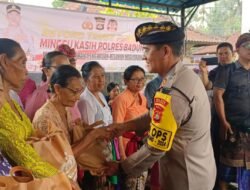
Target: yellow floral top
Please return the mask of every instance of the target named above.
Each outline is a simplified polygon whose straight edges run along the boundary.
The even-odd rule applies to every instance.
[[[1,151],[7,155],[16,165],[19,165],[30,169],[35,177],[46,177],[55,175],[59,171],[48,163],[43,161],[42,161],[40,157],[30,145],[26,143],[26,139],[32,135],[33,131],[32,125],[28,118],[25,114],[21,109],[18,104],[14,102],[16,108],[20,114],[21,118],[19,118],[15,112],[14,112],[9,104],[6,101],[0,109],[0,145]]]

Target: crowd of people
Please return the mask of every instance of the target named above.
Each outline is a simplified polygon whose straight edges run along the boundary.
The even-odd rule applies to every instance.
[[[184,32],[181,28],[170,22],[164,22],[156,23],[150,22],[141,24],[135,29],[135,38],[142,46],[144,50],[143,58],[147,65],[149,73],[157,73],[156,78],[146,84],[145,72],[143,68],[133,65],[126,68],[123,77],[125,88],[121,93],[118,83],[112,82],[107,85],[108,96],[104,96],[103,92],[106,84],[105,77],[105,71],[100,62],[90,61],[83,64],[80,73],[75,67],[76,62],[74,49],[63,43],[53,51],[47,53],[42,60],[42,82],[38,87],[28,76],[26,65],[27,58],[25,52],[19,43],[11,39],[0,38],[0,174],[7,177],[12,167],[21,166],[30,170],[35,178],[49,178],[62,172],[68,179],[73,189],[96,190],[141,190],[146,189],[148,179],[150,175],[150,190],[210,190],[214,189],[227,190],[232,182],[237,184],[239,190],[246,190],[250,189],[250,83],[250,33],[243,34],[237,39],[236,48],[238,59],[234,61],[234,55],[233,46],[227,42],[219,44],[217,48],[218,67],[209,72],[205,61],[200,61],[200,75],[185,67],[182,59],[183,53]],[[38,151],[34,145],[30,144],[29,139],[41,137],[52,138],[59,138],[64,147],[69,147],[70,151],[60,150],[65,158],[59,165],[45,159],[47,154],[43,149]],[[84,167],[88,164],[88,155],[97,155],[94,150],[100,150],[103,157],[100,168],[97,162],[91,165],[93,170]],[[212,102],[210,102],[206,90],[213,90]],[[81,162],[81,155],[85,156],[86,165]],[[98,147],[102,149],[93,149]]]
[[[248,154],[249,146],[248,134],[249,132],[249,116],[250,111],[249,102],[249,92],[250,88],[249,83],[249,71],[250,67],[249,62],[249,55],[250,33],[243,33],[238,39],[235,46],[238,57],[236,61],[234,60],[235,54],[232,44],[226,42],[218,45],[217,48],[218,66],[209,72],[207,71],[206,63],[202,62],[200,63],[201,77],[204,85],[207,90],[213,90],[213,97],[212,95],[213,102],[211,106],[212,114],[211,126],[213,145],[217,168],[217,178],[216,189],[226,190],[230,189],[230,183],[236,183],[239,189],[246,190],[244,189],[249,189],[250,180],[249,179],[250,173],[248,164],[249,164]]]

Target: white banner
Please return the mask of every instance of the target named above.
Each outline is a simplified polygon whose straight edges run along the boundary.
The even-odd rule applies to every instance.
[[[141,67],[145,67],[145,63],[142,59],[143,50],[139,43],[135,43],[134,32],[135,27],[146,20],[134,19],[122,17],[117,17],[93,14],[88,14],[80,12],[73,12],[53,9],[19,5],[11,7],[4,3],[0,3],[0,38],[10,38],[19,42],[26,52],[28,60],[27,65],[28,70],[32,72],[40,72],[41,61],[44,53],[54,50],[58,45],[64,43],[75,49],[77,53],[77,67],[80,68],[83,63],[87,61],[94,60],[100,62],[107,72],[122,72],[128,65],[140,65]]]

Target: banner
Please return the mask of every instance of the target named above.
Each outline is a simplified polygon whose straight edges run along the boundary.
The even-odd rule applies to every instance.
[[[144,68],[146,63],[142,60],[143,50],[140,44],[135,42],[134,33],[134,28],[146,20],[93,14],[89,14],[81,12],[75,12],[62,10],[20,5],[11,5],[3,3],[0,3],[0,38],[10,38],[19,42],[25,51],[27,56],[27,67],[30,72],[41,72],[41,61],[45,53],[54,50],[59,44],[67,44],[76,50],[77,54],[77,67],[80,68],[83,63],[92,60],[97,61],[104,67],[106,72],[121,72],[130,65],[139,65]]]

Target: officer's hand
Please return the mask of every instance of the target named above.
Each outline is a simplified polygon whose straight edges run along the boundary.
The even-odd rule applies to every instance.
[[[114,161],[110,162],[107,162],[105,165],[107,168],[104,173],[104,175],[111,176],[117,174],[119,170],[119,163]]]
[[[199,64],[199,68],[202,74],[207,74],[208,73],[207,64],[206,66],[206,61],[202,60],[201,60]]]
[[[225,141],[226,140],[228,139],[228,134],[233,135],[233,131],[231,126],[229,122],[225,121],[221,123],[220,128],[220,132],[221,140]]]

